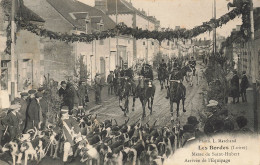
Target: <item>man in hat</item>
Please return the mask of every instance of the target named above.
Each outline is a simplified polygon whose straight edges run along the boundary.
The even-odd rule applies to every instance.
[[[46,113],[44,112],[43,112],[40,104],[40,100],[42,99],[43,95],[42,93],[38,92],[35,94],[35,98],[33,99],[32,100],[28,108],[27,113],[26,129],[24,130],[28,130],[33,128],[34,127],[39,127],[40,129],[42,122],[43,124],[43,113]]]
[[[79,83],[78,91],[79,101],[79,108],[82,109],[86,106],[85,97],[86,99],[87,91],[86,84],[85,80],[81,80]]]
[[[26,111],[28,106],[28,102],[26,101],[28,96],[28,93],[24,92],[20,93],[21,97],[20,102],[21,107],[19,113],[20,111],[22,123],[21,125],[21,128],[24,129],[26,120]]]
[[[239,94],[240,96],[239,87],[239,78],[237,74],[237,71],[233,71],[233,76],[231,80],[231,95],[233,98],[233,103],[239,103]],[[238,99],[237,100],[237,101],[234,100]]]
[[[196,68],[196,61],[193,56],[192,58],[191,56],[191,61],[190,59],[189,64],[193,71],[193,76],[195,76]]]
[[[110,71],[110,73],[107,78],[108,88],[108,95],[111,94],[112,96],[113,90],[114,76],[113,71]]]
[[[20,122],[21,122],[19,113],[18,112],[20,109],[20,105],[11,105],[8,112],[7,111],[7,115],[4,120],[5,125],[8,127],[7,130],[7,131],[9,134],[11,139],[13,139],[20,133],[21,133],[22,130],[20,128]]]
[[[43,95],[45,91],[45,88],[43,87],[39,87],[37,91],[42,93]]]
[[[67,82],[69,83],[67,83],[66,94],[66,101],[65,106],[66,104],[69,108],[69,112],[70,116],[72,113],[72,108],[73,110],[74,106],[78,106],[79,99],[78,94],[75,88],[72,83]]]
[[[28,105],[29,105],[32,99],[36,97],[35,96],[36,90],[32,89],[28,91],[28,95],[27,100]]]
[[[99,73],[97,73],[95,77],[95,98],[96,104],[100,104],[101,102],[101,92],[102,86],[101,81],[101,77]]]
[[[61,85],[60,83],[61,86],[59,90],[59,96],[64,98],[66,93],[66,89],[67,83],[65,81],[61,81]]]
[[[242,79],[240,84],[241,90],[242,102],[247,102],[246,90],[249,86],[249,82],[247,76],[246,77],[246,73],[244,70],[243,73]]]

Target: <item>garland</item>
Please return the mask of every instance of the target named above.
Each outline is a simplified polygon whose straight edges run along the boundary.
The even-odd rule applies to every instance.
[[[212,19],[208,22],[204,22],[202,25],[195,27],[191,30],[183,29],[173,30],[169,29],[161,32],[157,31],[153,31],[143,30],[140,28],[132,28],[128,27],[123,23],[118,24],[115,28],[100,32],[95,32],[91,34],[86,34],[82,33],[78,35],[78,34],[57,33],[43,28],[38,25],[31,23],[27,21],[18,19],[16,20],[18,28],[29,31],[39,36],[43,37],[62,41],[67,42],[90,42],[94,40],[99,40],[111,37],[115,37],[117,34],[124,35],[129,35],[137,39],[149,39],[149,38],[157,40],[161,42],[164,40],[172,40],[176,38],[190,39],[208,31],[212,31],[214,27],[215,28],[220,27],[236,17],[242,13],[242,17],[243,23],[241,30],[245,31],[244,32],[244,37],[247,38],[250,36],[250,24],[249,20],[250,14],[250,5],[247,3],[243,3],[242,7],[239,7],[232,10],[218,19]],[[6,50],[10,50],[10,40],[8,42]],[[9,38],[10,33],[7,33],[7,38]],[[10,51],[6,51],[6,53],[10,54]]]

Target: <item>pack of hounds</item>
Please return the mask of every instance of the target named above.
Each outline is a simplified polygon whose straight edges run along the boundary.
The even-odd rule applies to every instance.
[[[18,164],[23,164],[27,165],[28,161],[36,161],[40,163],[44,157],[50,157],[54,159],[58,159],[62,158],[63,162],[70,163],[76,159],[80,159],[80,162],[86,162],[86,164],[114,164],[118,165],[129,164],[163,164],[164,160],[168,158],[175,150],[181,146],[181,130],[178,123],[176,126],[166,127],[160,127],[156,125],[156,121],[150,125],[147,123],[142,123],[140,119],[132,124],[128,124],[129,118],[123,124],[119,125],[115,119],[107,120],[101,122],[97,120],[97,115],[87,114],[89,115],[77,115],[72,118],[77,122],[80,129],[80,133],[75,133],[72,126],[71,132],[69,132],[70,137],[64,133],[64,127],[58,121],[55,125],[50,124],[43,130],[36,128],[28,130],[25,134],[21,134],[18,138],[12,140],[4,145],[0,150],[0,154],[10,153],[12,157],[13,165]]]

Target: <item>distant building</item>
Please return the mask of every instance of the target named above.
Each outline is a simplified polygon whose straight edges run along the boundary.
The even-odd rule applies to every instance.
[[[145,11],[136,9],[132,4],[131,2],[127,2],[126,0],[117,0],[117,21],[118,23],[122,22],[126,24],[128,27],[137,28],[141,28],[144,30],[148,30],[152,31],[154,30],[158,30],[160,26],[160,21],[158,21],[155,17],[151,16],[148,15]],[[153,58],[159,51],[159,43],[157,40],[149,39],[143,39],[137,40],[134,38],[132,38],[133,46],[133,59],[144,59],[150,63],[152,63]],[[96,0],[95,3],[95,7],[101,10],[106,14],[115,22],[116,22],[116,0]],[[120,45],[119,46],[120,49],[125,50],[123,49],[125,48]]]

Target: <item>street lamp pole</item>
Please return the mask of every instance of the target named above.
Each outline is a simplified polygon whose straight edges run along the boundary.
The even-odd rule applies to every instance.
[[[15,48],[14,50],[15,44],[15,7],[16,9],[15,2],[17,0],[12,0],[12,5],[11,22],[11,41],[12,39],[11,46],[11,101],[13,101],[15,97]]]
[[[116,62],[118,66],[119,64],[119,60],[118,47],[118,32],[117,30],[116,41],[116,53],[117,51],[116,56]],[[116,25],[118,25],[118,0],[116,0]]]

